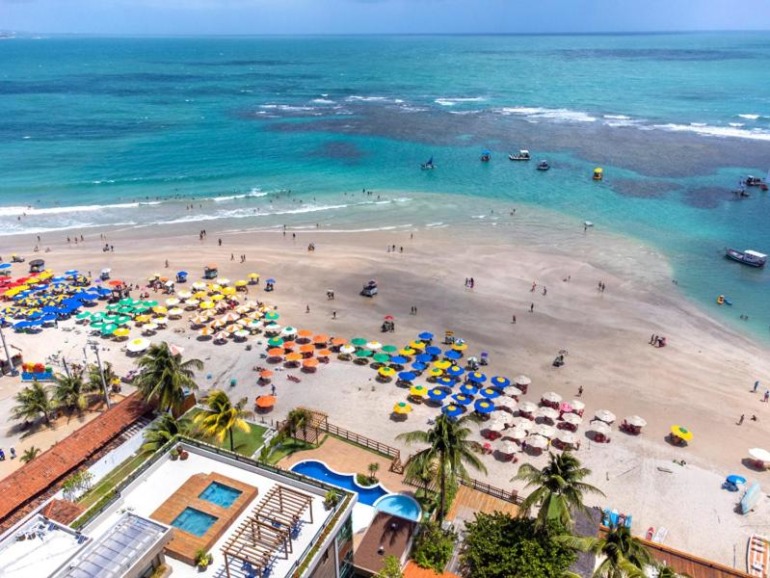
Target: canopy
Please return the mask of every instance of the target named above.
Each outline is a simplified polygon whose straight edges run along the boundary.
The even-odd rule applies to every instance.
[[[145,338],[137,338],[130,341],[127,345],[127,349],[129,352],[136,353],[144,351],[151,345],[151,341]]]
[[[603,435],[608,435],[611,433],[611,429],[609,425],[603,421],[597,420],[593,420],[590,424],[589,428],[590,430]]]
[[[447,391],[442,388],[436,387],[429,390],[428,395],[429,399],[436,401],[442,401],[449,395]]]
[[[259,408],[269,408],[274,406],[276,402],[277,398],[272,395],[264,395],[258,397],[256,401],[256,406]]]
[[[531,435],[526,438],[525,442],[527,446],[532,447],[538,449],[545,449],[549,444],[549,440],[543,437],[536,435]]]
[[[394,405],[393,409],[393,413],[400,414],[409,414],[412,410],[412,406],[405,402],[399,402]]]
[[[518,375],[520,376],[516,376],[513,380],[514,384],[519,385],[530,385],[532,382],[530,378],[524,375]]]
[[[770,462],[770,452],[764,449],[760,448],[753,448],[748,451],[749,456],[756,460],[764,462]]]
[[[495,405],[491,402],[485,399],[481,399],[474,402],[474,407],[475,411],[481,414],[486,414],[490,413],[495,410]]]
[[[561,402],[562,398],[560,395],[554,392],[550,391],[543,394],[542,393],[541,400],[545,402],[557,404]]]
[[[598,410],[595,414],[595,418],[608,424],[612,424],[616,420],[616,416],[608,410]]]
[[[491,378],[490,383],[494,386],[498,388],[503,389],[509,386],[511,382],[508,378],[501,376],[495,376]]]
[[[630,425],[636,427],[645,427],[647,424],[646,420],[637,415],[633,415],[625,418],[625,422]]]
[[[519,403],[519,410],[520,412],[529,414],[535,412],[537,409],[537,405],[529,401],[523,401]]]
[[[449,417],[456,417],[460,415],[464,412],[464,408],[461,406],[453,404],[449,404],[442,408],[442,412]]]
[[[426,387],[422,385],[413,385],[409,391],[410,395],[420,397],[426,396],[429,393]]]
[[[691,431],[686,428],[686,427],[678,425],[672,425],[670,430],[673,435],[682,439],[686,441],[690,441],[693,439],[693,435]]]

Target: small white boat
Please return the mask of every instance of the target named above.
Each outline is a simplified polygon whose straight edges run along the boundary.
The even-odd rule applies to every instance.
[[[550,166],[547,160],[542,160],[538,163],[537,167],[537,171],[546,171],[550,169]]]
[[[509,160],[514,161],[527,161],[531,160],[531,156],[529,151],[525,149],[521,149],[518,154],[513,154],[509,155]]]
[[[767,255],[751,250],[740,251],[728,248],[726,251],[726,257],[746,265],[754,267],[763,267],[766,263],[767,259]]]

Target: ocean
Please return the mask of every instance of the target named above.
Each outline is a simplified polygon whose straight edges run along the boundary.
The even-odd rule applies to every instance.
[[[755,187],[747,199],[732,194],[746,175],[766,177],[770,164],[770,33],[549,36],[429,36],[162,38],[18,38],[0,41],[0,220],[3,254],[14,248],[14,235],[35,233],[47,241],[100,226],[159,227],[173,223],[204,222],[209,230],[323,226],[343,230],[448,226],[487,216],[486,206],[539,209],[563,217],[560,226],[575,228],[590,220],[598,229],[639,240],[667,257],[681,292],[721,321],[762,340],[770,340],[770,271],[752,269],[724,259],[725,246],[770,252],[770,198]],[[506,155],[529,148],[533,162],[510,162]],[[538,160],[547,159],[553,168],[545,173],[534,170]],[[604,169],[605,180],[597,183],[590,176],[597,165]],[[437,169],[423,172],[419,165],[432,156]],[[734,306],[716,306],[715,297],[725,294]],[[480,152],[490,150],[491,162],[480,163]],[[541,242],[547,243],[552,230],[543,227]],[[399,212],[383,210],[387,203],[398,204]]]

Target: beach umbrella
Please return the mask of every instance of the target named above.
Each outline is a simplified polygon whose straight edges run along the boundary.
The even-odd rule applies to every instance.
[[[127,345],[127,351],[134,353],[138,353],[147,350],[151,344],[151,341],[145,338],[137,338],[130,341]]]
[[[398,366],[405,365],[409,360],[405,357],[400,355],[396,355],[391,358],[390,361],[391,364],[400,365]]]
[[[526,446],[538,449],[544,449],[549,446],[549,441],[544,437],[537,435],[531,435],[525,439]]]
[[[112,312],[112,311],[116,311],[122,306],[118,303],[111,303],[106,306],[106,310]]]
[[[192,292],[188,290],[182,290],[177,293],[178,297],[182,299],[188,299],[192,297]]]
[[[340,347],[340,352],[344,354],[351,354],[355,352],[356,348],[352,345],[344,345]]]
[[[255,402],[256,407],[262,409],[266,409],[270,408],[274,406],[277,400],[276,396],[270,395],[261,395],[263,396],[258,396]]]
[[[552,409],[554,408],[544,406],[539,408],[536,413],[537,417],[539,417],[550,420],[554,420],[558,418],[559,414],[558,410]]]
[[[616,416],[608,410],[598,410],[594,415],[595,418],[608,424],[612,424],[616,420]]]
[[[518,402],[512,398],[505,396],[501,396],[495,399],[496,407],[503,408],[507,409],[511,411],[515,411],[518,406]]]
[[[424,351],[426,345],[424,342],[415,340],[415,341],[410,342],[409,347],[410,347],[417,350]]]
[[[464,383],[460,388],[460,392],[465,395],[474,396],[479,392],[478,388],[471,383]]]
[[[223,342],[227,341],[228,335],[227,333],[223,332],[219,332],[214,335],[214,341],[217,342]]]
[[[572,407],[572,411],[578,413],[582,412],[585,408],[585,403],[579,400],[574,399],[569,402],[569,403]]]
[[[416,350],[407,346],[399,350],[400,354],[408,357],[411,356],[415,355],[416,351]]]
[[[179,298],[174,297],[166,299],[165,304],[169,307],[173,307],[179,304],[180,302]]]
[[[451,365],[446,371],[446,373],[450,376],[454,377],[458,377],[462,375],[465,371],[464,369],[458,366],[454,365]]]
[[[764,449],[760,448],[752,448],[748,450],[749,456],[756,460],[763,462],[770,462],[770,452]]]
[[[548,403],[554,404],[558,404],[562,401],[562,397],[558,394],[554,392],[550,391],[545,393],[541,395],[541,401]]]
[[[488,414],[495,410],[495,405],[491,402],[485,399],[481,399],[474,402],[474,407],[475,411],[481,414]]]
[[[437,379],[436,382],[438,384],[445,387],[452,387],[455,385],[456,381],[454,378],[446,376],[442,376]]]
[[[574,433],[569,431],[562,430],[557,433],[556,438],[561,442],[568,445],[573,445],[577,443],[577,437]]]
[[[589,429],[590,430],[602,435],[608,436],[611,432],[610,426],[606,423],[600,420],[594,420],[590,422]]]
[[[490,381],[491,385],[500,389],[503,389],[509,386],[511,382],[508,378],[501,376],[493,376]]]
[[[114,336],[119,337],[126,337],[128,336],[130,332],[128,328],[122,327],[118,327],[113,333]]]
[[[442,408],[442,412],[446,415],[451,418],[460,416],[465,411],[463,407],[459,405],[452,404],[448,404]]]
[[[461,405],[470,405],[473,401],[473,397],[465,394],[453,394],[452,397],[455,401],[457,403]]]
[[[242,340],[247,338],[250,334],[248,330],[240,329],[242,330],[236,330],[233,335],[237,338]]]
[[[249,272],[248,277],[251,280],[255,280],[259,278],[260,277],[258,273],[250,273]]]
[[[291,326],[287,326],[282,329],[281,334],[282,336],[287,337],[293,336],[296,335],[297,329]]]
[[[170,309],[168,313],[169,317],[176,318],[180,318],[183,314],[183,310],[180,308],[176,307],[171,309]]]
[[[427,341],[432,340],[434,336],[432,333],[426,331],[419,333],[418,337],[420,340]]]
[[[267,311],[269,312],[265,313],[264,318],[269,321],[277,321],[280,317],[279,313],[275,311]]]
[[[447,359],[452,361],[456,361],[462,358],[462,353],[458,351],[452,350],[445,352],[443,356]]]
[[[112,335],[114,332],[118,327],[116,324],[112,323],[107,323],[109,324],[103,324],[100,330],[101,334],[105,336],[110,335]]]
[[[556,433],[556,428],[543,424],[537,424],[529,431],[533,434],[542,436],[549,439],[553,437]]]
[[[509,396],[518,397],[522,395],[523,393],[520,389],[513,385],[510,385],[506,387],[505,386],[504,393]]]
[[[493,420],[486,424],[485,429],[492,432],[501,432],[505,430],[507,426],[504,422],[497,420]]]
[[[430,363],[432,360],[432,356],[429,355],[424,353],[422,353],[415,356],[415,361],[422,363]]]
[[[382,343],[381,343],[377,341],[371,341],[366,343],[366,348],[372,351],[377,351],[382,348]]]
[[[154,306],[156,307],[152,307],[152,311],[157,314],[162,315],[163,315],[167,314],[168,310],[168,308],[164,306]]]
[[[382,345],[384,346],[380,349],[383,353],[394,354],[394,353],[398,352],[398,348],[394,345]]]
[[[206,283],[201,281],[197,281],[193,283],[192,283],[191,287],[192,289],[197,291],[201,290],[205,290],[207,287]]]
[[[204,310],[208,310],[213,309],[216,305],[214,301],[211,300],[208,300],[200,302],[199,307],[200,309]]]
[[[357,347],[362,347],[366,345],[367,341],[367,339],[360,337],[355,337],[349,342],[353,345]]]
[[[477,383],[484,383],[487,379],[486,375],[480,372],[472,372],[467,375],[467,380]]]
[[[428,389],[423,385],[413,385],[409,391],[409,395],[419,397],[423,397],[428,395]]]
[[[410,382],[416,379],[417,375],[416,373],[408,371],[403,371],[399,373],[398,372],[398,376],[399,380],[406,381]]]
[[[646,420],[637,415],[627,416],[624,421],[628,424],[632,426],[641,428],[646,426],[647,424]]]
[[[530,385],[532,383],[530,378],[524,375],[520,375],[513,378],[513,383],[517,385],[521,385],[526,386]]]
[[[434,362],[434,367],[435,367],[443,371],[449,369],[452,365],[450,361],[446,360],[442,360]]]
[[[289,340],[285,340],[283,344],[283,348],[287,350],[292,350],[296,347],[296,342],[294,341]]]
[[[427,365],[423,363],[419,362],[415,362],[411,364],[411,368],[416,371],[420,372],[424,371],[427,367]]]
[[[538,406],[532,402],[528,401],[523,401],[519,403],[519,410],[521,413],[532,414],[537,410]]]
[[[316,352],[317,357],[320,358],[326,358],[331,356],[332,355],[332,351],[328,349],[321,349]]]
[[[238,280],[234,283],[235,287],[244,287],[247,285],[247,281],[245,280]]]
[[[219,286],[224,287],[230,284],[231,283],[230,279],[226,278],[222,278],[218,280],[218,285],[221,285]]]
[[[143,331],[146,333],[150,333],[154,332],[158,329],[158,325],[155,323],[149,323],[143,326]]]
[[[166,326],[168,322],[168,318],[166,317],[159,317],[155,319],[155,323],[160,327],[164,327]]]
[[[394,405],[393,409],[393,413],[406,415],[412,411],[412,406],[405,402],[399,402]]]
[[[451,349],[454,351],[461,352],[467,350],[468,345],[467,344],[467,343],[461,341],[457,341],[451,345]]]
[[[289,362],[296,362],[302,360],[302,354],[298,352],[290,352],[292,353],[288,353],[285,357],[285,360]]]
[[[386,363],[390,361],[390,356],[386,354],[382,353],[376,353],[378,354],[374,354],[372,358],[375,362],[382,363]]]
[[[361,349],[356,351],[355,356],[359,358],[365,358],[370,357],[374,354],[371,350],[367,349]]]
[[[512,441],[506,440],[500,445],[499,450],[501,452],[508,455],[511,455],[521,451],[521,449],[516,443]]]
[[[272,334],[276,335],[280,333],[281,327],[279,324],[272,322],[265,325],[264,328],[265,333],[269,335]]]
[[[283,345],[284,343],[284,339],[280,337],[274,337],[269,339],[268,340],[267,342],[270,347],[278,347]]]
[[[510,437],[514,440],[522,440],[527,437],[529,432],[525,429],[520,427],[515,427],[506,432],[506,437]]]
[[[449,395],[447,391],[441,388],[437,387],[429,390],[428,395],[429,399],[436,401],[442,401]]]
[[[76,316],[76,319],[81,320],[89,319],[91,317],[91,313],[87,311],[83,311]]]
[[[283,348],[279,347],[275,347],[267,349],[267,354],[269,358],[279,358],[283,356],[284,352]]]
[[[726,480],[727,482],[736,486],[741,485],[746,483],[746,478],[743,477],[735,474],[732,474],[727,476]]]
[[[430,369],[428,373],[430,377],[440,377],[443,373],[441,369],[435,367]]]
[[[582,424],[583,418],[577,414],[573,413],[566,413],[562,415],[562,420],[568,424],[576,426]]]
[[[378,369],[378,374],[383,377],[388,378],[389,378],[393,377],[396,373],[396,371],[392,368],[383,366]]]
[[[204,337],[208,337],[212,335],[213,334],[213,330],[209,327],[204,327],[199,330],[198,335]]]
[[[302,329],[298,331],[297,332],[297,336],[303,338],[309,338],[313,336],[314,332],[310,330],[306,329]],[[238,309],[235,310],[238,311]]]
[[[490,400],[495,399],[501,396],[501,394],[499,390],[495,388],[491,387],[480,389],[479,394],[483,397]]]

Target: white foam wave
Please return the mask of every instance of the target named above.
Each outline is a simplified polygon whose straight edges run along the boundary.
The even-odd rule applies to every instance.
[[[382,96],[370,96],[352,95],[345,98],[346,102],[390,102],[391,100],[390,98]]]
[[[269,193],[260,191],[257,189],[252,189],[252,191],[248,193],[214,197],[211,199],[215,202],[220,202],[229,201],[248,198],[254,198],[265,197]]]
[[[318,99],[313,99],[311,102],[318,104],[336,104],[335,100],[331,100],[323,98],[316,98]]]
[[[560,122],[594,122],[598,119],[585,112],[571,110],[569,109],[553,109],[537,107],[504,107],[496,111],[504,115],[518,115],[526,117],[530,121],[537,122],[541,120],[546,120]]]
[[[603,118],[607,119],[618,120],[629,120],[632,118],[631,117],[624,115],[605,114],[604,116],[603,114]]]
[[[102,211],[108,210],[132,208],[138,208],[142,206],[157,205],[162,201],[151,201],[149,202],[141,202],[123,203],[103,205],[88,205],[40,208],[21,206],[12,206],[0,207],[0,217],[7,216],[17,216],[26,215],[28,216],[61,214]]]
[[[466,97],[464,98],[438,98],[434,100],[435,103],[444,106],[449,107],[464,103],[471,102],[483,102],[485,99],[482,97]]]
[[[753,140],[770,141],[770,132],[762,129],[745,129],[734,127],[725,127],[713,126],[697,123],[686,125],[670,123],[669,124],[653,125],[654,128],[673,132],[690,132],[704,136],[723,137],[741,138]]]
[[[19,227],[12,225],[4,225],[3,236],[34,235],[32,234],[40,235],[46,233],[60,232],[75,229],[79,230],[106,227],[135,227],[138,223],[134,221],[125,221],[127,222],[107,223],[73,224],[69,223],[56,227],[28,227],[23,225]]]
[[[749,120],[756,120],[760,118],[760,114],[739,114],[738,117],[743,118]]]
[[[729,126],[738,128],[741,127],[745,126],[744,123],[729,123]]]

